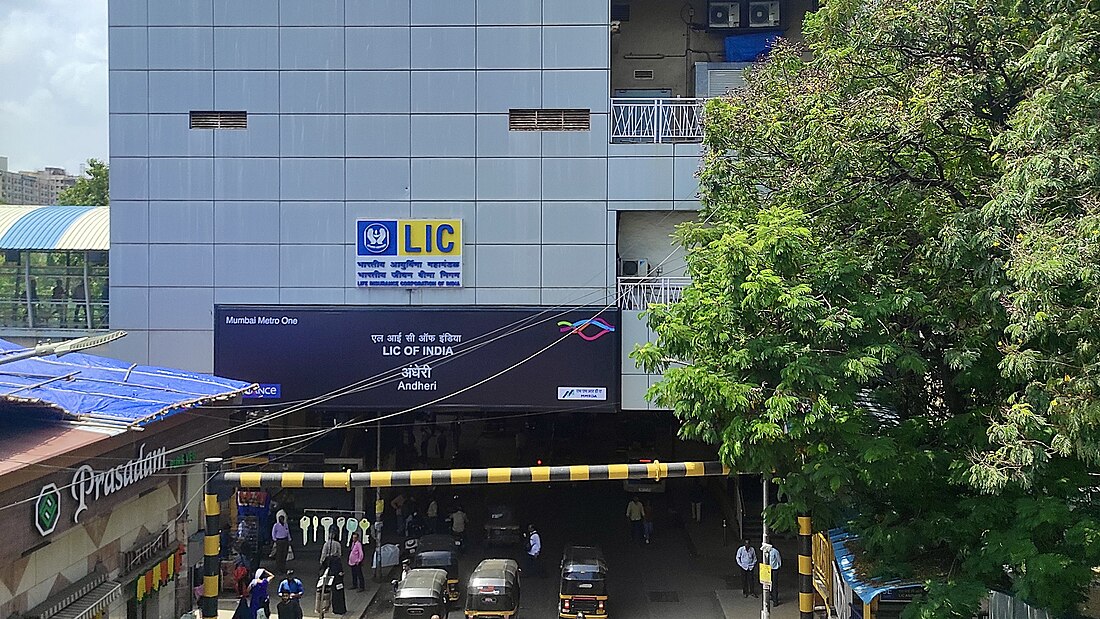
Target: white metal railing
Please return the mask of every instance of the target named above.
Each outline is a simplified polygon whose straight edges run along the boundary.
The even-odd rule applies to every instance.
[[[651,99],[637,98],[611,98],[610,140],[613,143],[669,143],[700,142],[703,136],[702,114],[704,98]]]
[[[645,310],[650,304],[661,303],[673,303],[679,301],[682,297],[683,291],[690,282],[690,278],[684,277],[618,277],[618,296],[620,309],[629,310]]]

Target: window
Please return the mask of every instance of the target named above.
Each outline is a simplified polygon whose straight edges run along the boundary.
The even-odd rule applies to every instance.
[[[247,129],[247,112],[243,111],[190,111],[190,129]]]
[[[509,114],[509,131],[589,131],[591,126],[591,113],[589,109],[510,109]]]

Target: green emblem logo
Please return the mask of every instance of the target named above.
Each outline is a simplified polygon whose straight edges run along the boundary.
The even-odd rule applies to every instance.
[[[61,495],[56,485],[51,483],[43,487],[35,503],[35,525],[41,535],[46,536],[53,532],[60,518],[61,508]]]

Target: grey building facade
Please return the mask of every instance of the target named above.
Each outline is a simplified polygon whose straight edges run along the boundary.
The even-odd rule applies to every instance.
[[[708,1],[694,0],[688,13],[656,0],[542,0],[110,0],[111,326],[131,333],[109,353],[140,362],[209,371],[214,367],[214,305],[622,306],[623,409],[648,408],[641,395],[653,379],[638,372],[624,355],[648,334],[635,315],[649,300],[675,297],[683,261],[668,237],[675,224],[695,216],[699,157],[697,63],[721,59],[722,33],[706,30]],[[452,288],[379,289],[356,285],[356,220],[375,218],[457,220],[462,221],[463,286]],[[518,130],[525,110],[551,116],[561,110],[582,111],[589,125],[561,130]],[[245,128],[209,128],[201,123],[206,112],[244,112]],[[645,50],[646,41],[669,49]],[[637,280],[620,281],[624,269]],[[796,31],[793,15],[782,19]]]

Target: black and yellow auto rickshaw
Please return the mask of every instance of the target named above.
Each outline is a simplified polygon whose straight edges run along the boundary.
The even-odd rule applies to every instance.
[[[607,566],[601,551],[597,547],[585,546],[567,546],[562,559],[559,601],[559,618],[572,619],[582,615],[587,618],[601,617],[608,617],[608,593],[606,584]]]
[[[448,612],[448,603],[446,595],[446,587],[447,573],[441,569],[413,569],[408,572],[398,584],[394,594],[393,619],[424,619],[433,615],[446,617]]]
[[[440,534],[432,534],[420,538],[417,545],[417,554],[411,559],[411,568],[415,569],[426,568],[434,568],[446,570],[447,575],[446,587],[448,600],[455,603],[461,596],[461,591],[459,573],[459,562],[455,537],[450,535]]]
[[[518,575],[518,566],[515,561],[506,559],[486,559],[481,562],[471,574],[468,580],[465,610],[465,618],[470,619],[477,618],[510,619],[515,617],[518,612],[520,599],[520,585]]]

